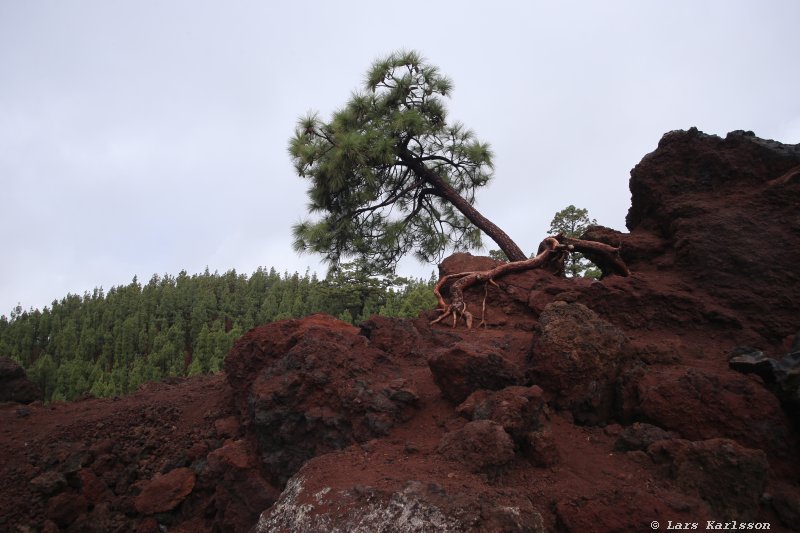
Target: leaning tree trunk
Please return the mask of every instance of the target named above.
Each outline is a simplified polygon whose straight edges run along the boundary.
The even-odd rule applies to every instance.
[[[400,157],[404,164],[436,190],[439,195],[450,203],[457,209],[471,222],[493,240],[512,262],[523,261],[528,258],[519,247],[505,232],[479,212],[450,185],[435,172],[430,169],[406,150]]]
[[[600,242],[580,240],[559,235],[546,238],[540,246],[536,256],[529,259],[519,247],[506,233],[480,213],[445,180],[434,171],[430,169],[407,149],[402,149],[399,155],[402,162],[412,171],[434,189],[438,195],[449,202],[471,222],[498,244],[510,261],[488,270],[457,273],[441,277],[434,288],[441,316],[431,323],[437,323],[452,315],[454,328],[460,317],[464,319],[468,328],[472,327],[473,315],[468,311],[463,292],[467,288],[478,283],[488,283],[495,284],[495,279],[511,272],[516,272],[536,268],[544,268],[563,275],[564,260],[567,253],[574,251],[583,253],[599,266],[605,275],[614,274],[624,276],[629,275],[629,270],[619,255],[619,249]],[[450,280],[455,280],[450,287],[450,304],[445,301],[440,292],[443,286]],[[484,297],[482,314],[485,314],[486,297]],[[485,323],[482,317],[481,324]]]

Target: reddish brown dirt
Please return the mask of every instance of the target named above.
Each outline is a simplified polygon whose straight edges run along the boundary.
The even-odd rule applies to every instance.
[[[133,500],[142,490],[136,484],[180,467],[199,468],[209,452],[220,447],[228,437],[236,437],[218,423],[233,413],[230,388],[223,374],[176,380],[171,383],[147,383],[136,393],[122,398],[86,399],[71,403],[57,402],[47,406],[39,404],[24,405],[9,403],[0,406],[0,531],[55,530],[58,514],[47,506],[59,493],[83,495],[89,503],[71,527],[72,531],[129,531],[145,522],[146,517],[137,512]],[[213,491],[198,484],[191,498],[169,523],[204,515],[203,508],[209,506]],[[51,495],[36,490],[30,481],[47,472],[56,472],[63,476],[67,486]]]

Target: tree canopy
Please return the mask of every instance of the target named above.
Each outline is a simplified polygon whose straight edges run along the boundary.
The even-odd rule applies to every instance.
[[[310,213],[318,218],[300,222],[293,227],[295,250],[319,253],[329,262],[335,264],[348,257],[354,257],[380,268],[393,268],[404,255],[413,252],[419,260],[431,262],[439,260],[447,249],[460,250],[481,247],[481,230],[495,241],[511,260],[525,259],[525,254],[506,234],[473,207],[476,191],[492,178],[492,154],[488,144],[481,142],[462,123],[448,123],[444,99],[450,96],[453,85],[436,67],[425,62],[417,52],[396,52],[375,62],[367,74],[363,91],[354,93],[346,105],[324,123],[315,112],[300,119],[290,142],[289,151],[298,174],[311,182],[308,192]]]

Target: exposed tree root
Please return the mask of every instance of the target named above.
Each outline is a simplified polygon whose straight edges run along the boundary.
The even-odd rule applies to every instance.
[[[438,323],[451,316],[454,328],[460,319],[464,319],[467,329],[471,328],[474,318],[467,308],[464,298],[464,290],[480,282],[496,285],[494,280],[509,273],[538,268],[546,268],[559,275],[563,275],[563,265],[567,253],[573,251],[582,253],[595,263],[602,271],[604,276],[614,274],[626,277],[631,273],[619,255],[619,248],[595,241],[587,241],[559,235],[545,238],[540,245],[537,255],[527,260],[504,263],[488,270],[464,272],[447,275],[440,278],[434,287],[434,293],[438,302],[438,312],[442,314],[430,323]],[[450,304],[447,303],[441,293],[442,286],[455,279],[450,288]],[[488,295],[488,285],[486,285],[482,306],[481,321],[478,326],[485,325],[486,300]]]

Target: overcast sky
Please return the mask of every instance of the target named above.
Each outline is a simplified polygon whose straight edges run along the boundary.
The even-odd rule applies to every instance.
[[[667,131],[692,127],[721,136],[738,128],[787,143],[800,143],[799,1],[495,1],[319,1],[271,2],[0,0],[0,218],[3,254],[0,263],[0,315],[18,305],[41,308],[66,295],[129,283],[135,274],[144,283],[154,274],[235,270],[250,274],[260,265],[289,271],[324,270],[313,256],[298,257],[291,249],[290,226],[305,215],[306,183],[295,175],[286,148],[298,116],[317,109],[325,119],[359,87],[372,61],[400,48],[416,49],[452,79],[456,87],[449,104],[450,118],[463,122],[494,148],[496,179],[478,195],[478,208],[530,253],[544,237],[553,214],[571,203],[585,208],[602,224],[622,230],[629,203],[628,173]],[[401,274],[428,276],[436,267],[408,261],[401,266]]]

